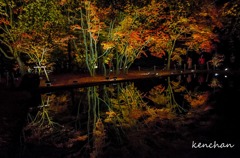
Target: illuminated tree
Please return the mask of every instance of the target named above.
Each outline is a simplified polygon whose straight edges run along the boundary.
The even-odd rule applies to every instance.
[[[83,56],[84,57],[84,61],[87,68],[91,76],[95,76],[96,72],[96,69],[99,68],[99,62],[103,56],[100,46],[101,46],[101,41],[100,36],[103,34],[105,26],[104,20],[108,20],[105,16],[105,14],[108,14],[108,9],[103,10],[102,8],[98,8],[94,2],[95,1],[83,1],[78,3],[74,3],[70,1],[64,6],[68,5],[69,6],[68,11],[68,24],[70,28],[70,30],[69,30],[75,38],[71,41],[72,43],[73,48],[76,53],[80,60],[83,60]]]
[[[15,14],[21,13],[22,9],[21,7],[17,7],[14,1],[10,0],[5,0],[0,2],[0,8],[1,6],[0,13],[0,32],[1,30],[0,39],[0,45],[1,43],[0,52],[7,58],[13,60],[14,60],[18,63],[22,76],[25,72],[25,67],[23,62],[21,58],[21,54],[17,48],[18,42],[19,37],[22,32],[23,31],[18,28],[18,21],[15,16],[17,15]]]
[[[227,30],[231,30],[231,35],[238,34],[239,26],[238,1],[233,3],[226,3],[221,10],[217,9],[213,1],[194,1],[190,0],[184,1],[153,0],[149,1],[117,1],[113,0],[109,1],[93,0],[77,2],[73,0],[61,1],[54,0],[6,1],[0,2],[0,27],[2,34],[0,35],[1,45],[0,51],[8,58],[17,60],[23,72],[24,68],[21,58],[21,54],[27,54],[32,61],[37,51],[32,51],[34,47],[38,47],[38,51],[37,56],[41,56],[43,50],[49,50],[49,60],[56,49],[60,49],[64,56],[69,60],[69,65],[73,61],[82,65],[86,66],[91,76],[95,75],[96,68],[102,66],[106,76],[106,65],[114,66],[117,76],[122,68],[125,74],[135,60],[135,59],[147,54],[142,50],[150,51],[152,55],[160,58],[167,57],[168,61],[167,66],[168,70],[172,61],[180,62],[182,56],[186,55],[189,51],[198,53],[205,52],[211,52],[217,49],[216,45],[219,41],[218,33],[219,29],[223,28],[222,21],[226,25],[225,34],[230,34]],[[18,2],[16,6],[14,2]]]
[[[138,9],[137,11],[139,14],[139,22],[141,23],[146,34],[145,36],[150,36],[151,40],[148,46],[150,52],[154,56],[161,58],[164,56],[166,56],[168,60],[167,68],[170,69],[170,65],[171,61],[180,61],[182,55],[186,55],[189,50],[199,53],[202,51],[211,52],[214,48],[214,42],[218,42],[217,36],[214,32],[216,27],[221,27],[221,23],[217,19],[217,15],[216,8],[209,2],[206,4],[202,3],[198,4],[191,1],[184,2],[174,1],[171,2],[167,1],[161,1],[159,2],[154,0],[148,5]],[[199,9],[192,9],[196,4]],[[211,21],[213,24],[209,25]]]
[[[63,20],[62,14],[56,6],[55,0],[52,0],[47,2],[44,0],[39,0],[35,1],[25,1],[21,3],[20,7],[16,7],[13,0],[1,6],[5,7],[5,13],[2,18],[1,23],[1,30],[4,32],[1,35],[1,42],[4,48],[3,50],[1,47],[0,51],[8,58],[17,60],[21,70],[23,75],[26,69],[21,59],[21,56],[26,55],[30,58],[30,62],[35,62],[38,66],[42,65],[42,57],[46,54],[46,50],[52,49],[53,45],[53,39],[56,38],[56,32],[59,31],[59,26],[63,23],[62,18]]]
[[[144,39],[146,38],[142,36],[141,28],[138,28],[136,24],[135,23],[135,19],[138,17],[134,17],[126,15],[123,19],[123,20],[119,22],[119,24],[110,31],[110,36],[109,41],[103,43],[103,49],[106,50],[111,50],[111,53],[108,54],[108,60],[105,60],[105,62],[109,62],[113,63],[116,69],[116,73],[118,76],[120,69],[123,69],[124,73],[127,73],[127,71],[136,59],[140,57],[141,53],[145,53],[143,51],[144,45],[145,47],[150,40],[151,39]],[[115,58],[115,62],[111,61]]]
[[[53,63],[50,62],[51,54],[56,46],[59,45],[63,46],[66,39],[60,37],[62,33],[63,35],[63,30],[59,30],[64,22],[64,18],[60,11],[56,6],[55,0],[51,0],[47,2],[44,0],[38,0],[34,1],[28,3],[24,6],[23,13],[18,17],[20,21],[19,22],[19,27],[22,31],[22,33],[19,37],[18,42],[17,49],[29,57],[28,63],[34,63],[37,67],[39,74],[43,70],[41,66],[51,67]],[[46,77],[49,82],[48,74],[45,70],[45,72]]]
[[[222,45],[224,45],[226,50],[224,51],[230,51],[231,53],[235,53],[235,56],[239,48],[240,34],[240,6],[239,8],[240,1],[238,0],[235,1],[233,1],[225,3],[223,5],[219,10],[219,15],[224,27],[221,30],[221,39],[223,43]],[[230,53],[229,54],[230,56]]]
[[[192,14],[191,19],[192,17],[192,22],[190,23],[189,28],[191,31],[191,37],[185,44],[189,49],[197,52],[198,53],[202,52],[206,52],[210,53],[217,49],[216,44],[221,41],[219,41],[219,38],[217,30],[222,29],[223,25],[220,20],[220,15],[218,14],[218,10],[215,5],[216,4],[212,3],[208,2],[209,3],[205,3],[201,4],[202,7],[198,10]]]

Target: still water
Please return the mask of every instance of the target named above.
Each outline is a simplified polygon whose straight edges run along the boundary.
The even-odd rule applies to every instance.
[[[91,87],[81,88],[42,94],[42,103],[40,107],[29,110],[28,121],[24,129],[22,139],[22,147],[20,157],[29,158],[67,158],[84,157],[125,158],[190,157],[239,157],[239,132],[238,127],[239,121],[239,113],[238,109],[240,96],[240,89],[239,76],[212,73],[214,74],[188,74],[184,75],[140,80],[139,81],[118,83]]]

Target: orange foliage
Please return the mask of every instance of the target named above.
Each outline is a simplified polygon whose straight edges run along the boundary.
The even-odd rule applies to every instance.
[[[0,24],[10,25],[8,24],[10,24],[9,20],[7,20],[4,18],[0,18]]]
[[[217,10],[213,4],[207,3],[208,4],[200,3],[194,5],[199,5],[199,9],[194,10],[190,9],[194,3],[188,3],[161,1],[159,2],[155,1],[151,1],[151,3],[144,7],[140,8],[136,11],[141,19],[145,19],[141,21],[143,30],[152,30],[150,31],[145,31],[144,36],[150,36],[151,40],[148,45],[150,51],[152,55],[160,58],[167,53],[176,57],[182,53],[186,54],[186,52],[180,52],[175,50],[175,48],[180,42],[182,48],[186,50],[188,49],[198,52],[202,51],[211,52],[216,48],[214,43],[219,42],[218,36],[214,32],[214,28],[221,28],[222,24],[219,19]]]
[[[207,101],[209,96],[209,93],[206,92],[201,94],[197,94],[193,96],[192,96],[188,94],[184,95],[184,99],[186,99],[189,103],[191,106],[191,107],[196,108],[196,107],[204,105]]]
[[[143,116],[144,112],[143,110],[137,109],[132,109],[130,112],[129,117],[135,120],[137,120]]]

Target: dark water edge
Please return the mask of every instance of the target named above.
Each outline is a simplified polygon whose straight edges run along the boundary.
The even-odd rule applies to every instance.
[[[189,115],[171,120],[161,120],[153,126],[144,130],[132,129],[129,130],[127,137],[123,143],[117,144],[113,142],[103,149],[104,152],[101,157],[108,158],[149,158],[186,158],[200,158],[205,157],[236,158],[240,156],[239,149],[240,144],[239,139],[240,130],[238,128],[238,123],[240,119],[239,110],[240,84],[240,77],[234,75],[222,80],[223,85],[221,90],[215,92],[210,101],[210,105],[214,108],[208,110],[199,108],[200,109],[194,109]],[[19,142],[15,142],[8,146],[8,143],[1,142],[0,145],[0,158],[18,158],[49,158],[88,157],[88,153],[79,153],[80,145],[69,149],[55,148],[52,146],[32,144],[21,144],[19,137]],[[6,103],[11,110],[7,113],[1,114],[1,124],[4,128],[1,128],[1,135],[4,133],[16,132],[16,136],[20,136],[22,132],[20,128],[24,123],[17,119],[20,117],[24,117],[23,114],[26,114],[26,107],[24,101],[16,99],[23,92],[15,93],[7,93],[3,92],[0,96],[6,98],[4,97],[12,98],[10,102]],[[230,143],[236,145],[232,148],[220,148],[210,149],[204,148],[196,149],[192,147],[193,141],[207,144],[211,143],[226,144]],[[20,126],[17,130],[11,131],[11,126],[4,126],[6,121],[4,116],[11,115],[13,116],[11,121]],[[15,104],[20,105],[16,109]],[[5,100],[2,97],[1,100]],[[1,109],[3,112],[5,109]],[[113,134],[113,140],[115,137]],[[28,96],[27,92],[25,95]]]

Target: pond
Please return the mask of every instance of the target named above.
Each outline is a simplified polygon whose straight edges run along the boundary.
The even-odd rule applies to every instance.
[[[40,107],[32,108],[28,115],[28,121],[24,129],[22,138],[23,142],[21,148],[20,157],[29,158],[47,158],[45,157],[63,158],[84,157],[125,158],[190,157],[239,157],[239,131],[237,126],[239,119],[239,110],[238,112],[240,88],[239,76],[223,74],[214,74],[200,73],[198,74],[189,74],[140,80],[89,87],[66,90],[42,94],[42,103]]]

